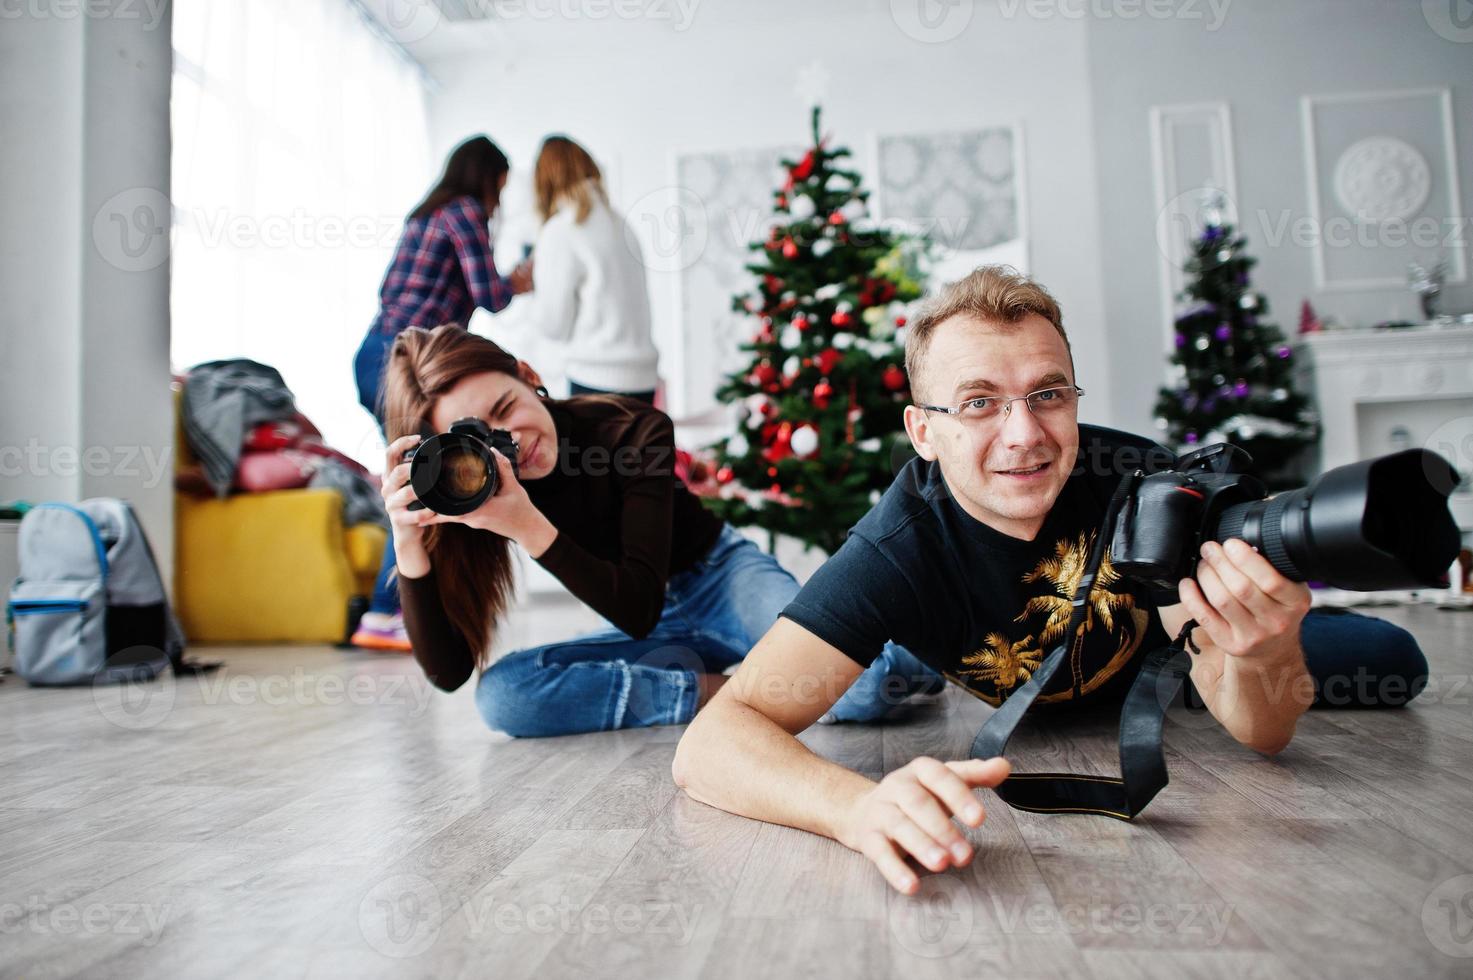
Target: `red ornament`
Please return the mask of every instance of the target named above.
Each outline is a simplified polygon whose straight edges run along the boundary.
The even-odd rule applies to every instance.
[[[806,316],[800,314],[792,319],[792,325],[800,331],[805,331],[812,325]]]
[[[836,211],[831,213],[828,220],[829,224],[836,226],[844,224],[846,219],[844,217],[840,212]]]
[[[904,315],[896,317],[895,322],[896,328],[902,328],[906,326],[907,322],[907,319]]]
[[[716,471],[716,479],[718,483],[723,485],[728,484],[734,479],[734,473],[730,467],[723,466]]]
[[[882,381],[886,388],[892,391],[901,391],[906,385],[906,377],[903,371],[897,366],[892,364],[887,367],[882,376]]]
[[[792,426],[790,422],[784,421],[778,425],[772,436],[771,442],[764,451],[764,455],[770,462],[775,463],[791,455],[791,444]]]
[[[789,171],[791,180],[795,182],[805,180],[812,175],[816,162],[816,149],[808,151],[801,161],[793,166]]]
[[[784,240],[782,247],[782,253],[785,258],[792,259],[796,258],[798,254],[798,245],[790,238]]]
[[[783,286],[782,280],[769,273],[764,275],[763,279],[766,290],[770,293],[779,293]]]
[[[841,310],[837,310],[831,317],[831,322],[835,327],[844,328],[849,326],[853,323],[853,318],[847,311]]]
[[[763,361],[756,368],[753,373],[753,379],[756,384],[764,386],[774,383],[778,377],[778,370],[769,362]]]
[[[781,208],[787,208],[787,196],[783,193],[779,193],[776,200],[777,206]]]
[[[825,379],[819,382],[815,387],[813,393],[813,401],[816,408],[823,409],[828,407],[834,394],[834,390],[831,384]]]
[[[842,359],[842,353],[834,348],[830,347],[821,352],[816,359],[821,374],[827,375],[831,374]]]
[[[774,496],[779,496],[782,492],[781,484],[775,482],[769,487],[769,492]]]
[[[769,477],[776,477],[778,472],[777,467],[769,467],[767,471]]]

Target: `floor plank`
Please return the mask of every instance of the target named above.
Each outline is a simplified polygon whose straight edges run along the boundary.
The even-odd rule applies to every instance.
[[[1374,610],[1418,635],[1434,671],[1428,692],[1403,711],[1313,710],[1287,751],[1269,759],[1238,746],[1206,713],[1172,708],[1165,733],[1171,783],[1136,822],[1015,812],[986,791],[987,822],[966,832],[978,852],[971,867],[923,877],[918,897],[892,893],[864,859],[828,839],[735,817],[687,799],[669,780],[678,728],[523,741],[485,731],[468,687],[449,695],[431,689],[408,659],[321,648],[232,648],[208,652],[229,664],[222,673],[135,690],[34,690],[10,678],[0,688],[0,976],[473,977],[739,976],[926,977],[1028,976],[1167,977],[1467,976],[1473,953],[1473,835],[1473,616],[1421,606]],[[920,755],[961,758],[991,708],[952,689],[875,726],[817,726],[800,737],[815,752],[876,778]],[[1019,771],[1117,772],[1116,717],[1104,712],[1029,718],[1007,751]],[[543,642],[592,624],[553,607],[519,618],[515,642]]]

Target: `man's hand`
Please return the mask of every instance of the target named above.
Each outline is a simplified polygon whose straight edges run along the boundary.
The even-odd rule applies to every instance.
[[[1215,718],[1242,744],[1268,755],[1282,750],[1290,742],[1298,719],[1313,701],[1313,681],[1308,673],[1299,639],[1300,625],[1311,604],[1307,586],[1290,581],[1245,542],[1233,538],[1224,545],[1213,542],[1204,543],[1195,581],[1183,578],[1178,587],[1182,604],[1160,610],[1163,626],[1174,637],[1188,619],[1195,619],[1200,628],[1192,637],[1202,652],[1191,661],[1191,681]]]
[[[922,756],[890,774],[862,796],[838,828],[838,841],[869,858],[893,887],[905,894],[914,894],[920,882],[904,859],[908,855],[933,872],[969,864],[974,850],[953,823],[953,818],[972,828],[982,825],[986,812],[972,790],[979,787],[994,787],[1008,777],[1010,766],[1004,758],[944,762]]]
[[[1184,578],[1179,586],[1180,599],[1190,615],[1208,635],[1213,645],[1230,657],[1264,659],[1284,656],[1286,652],[1298,650],[1299,625],[1311,606],[1308,586],[1287,579],[1243,540],[1231,539],[1224,544],[1206,542],[1202,546],[1196,581]]]

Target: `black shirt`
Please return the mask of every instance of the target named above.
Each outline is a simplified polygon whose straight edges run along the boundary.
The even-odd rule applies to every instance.
[[[710,551],[725,525],[687,489],[676,473],[673,423],[665,413],[632,399],[607,396],[577,396],[566,400],[546,402],[557,433],[558,460],[552,474],[524,483],[530,499],[558,530],[557,537],[538,561],[575,595],[620,629],[633,636],[645,636],[662,617],[668,577],[691,568]],[[455,689],[470,676],[479,657],[452,626],[442,603],[431,554],[432,572],[421,578],[398,578],[406,629],[415,654],[430,679],[443,689]]]
[[[1063,641],[1072,610],[1071,602],[1106,507],[1123,474],[1138,468],[1153,471],[1168,467],[1175,456],[1149,440],[1094,426],[1080,426],[1080,459],[1033,542],[1010,537],[971,517],[954,501],[937,463],[915,458],[907,464],[875,507],[854,526],[841,549],[814,575],[782,614],[863,665],[871,664],[887,641],[894,641],[972,693],[996,706],[1029,678],[1045,656]],[[1107,554],[1091,594],[1090,609],[1066,669],[1061,669],[1037,699],[1040,704],[1097,700],[1124,695],[1146,653],[1169,642],[1145,589],[1118,576]]]

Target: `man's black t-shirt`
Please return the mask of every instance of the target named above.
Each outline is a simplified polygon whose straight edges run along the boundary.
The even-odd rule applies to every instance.
[[[1170,466],[1175,456],[1149,440],[1094,426],[1080,426],[1080,459],[1033,542],[1005,535],[970,516],[954,501],[937,463],[915,458],[907,464],[875,507],[853,527],[844,545],[815,574],[782,614],[866,667],[891,639],[972,693],[997,706],[1028,679],[1044,657],[1064,640],[1075,592],[1106,507],[1123,474],[1138,468],[1151,472]],[[1036,700],[1043,704],[1123,697],[1147,653],[1169,642],[1145,590],[1115,573],[1107,554],[1090,596],[1088,616],[1067,662]]]

